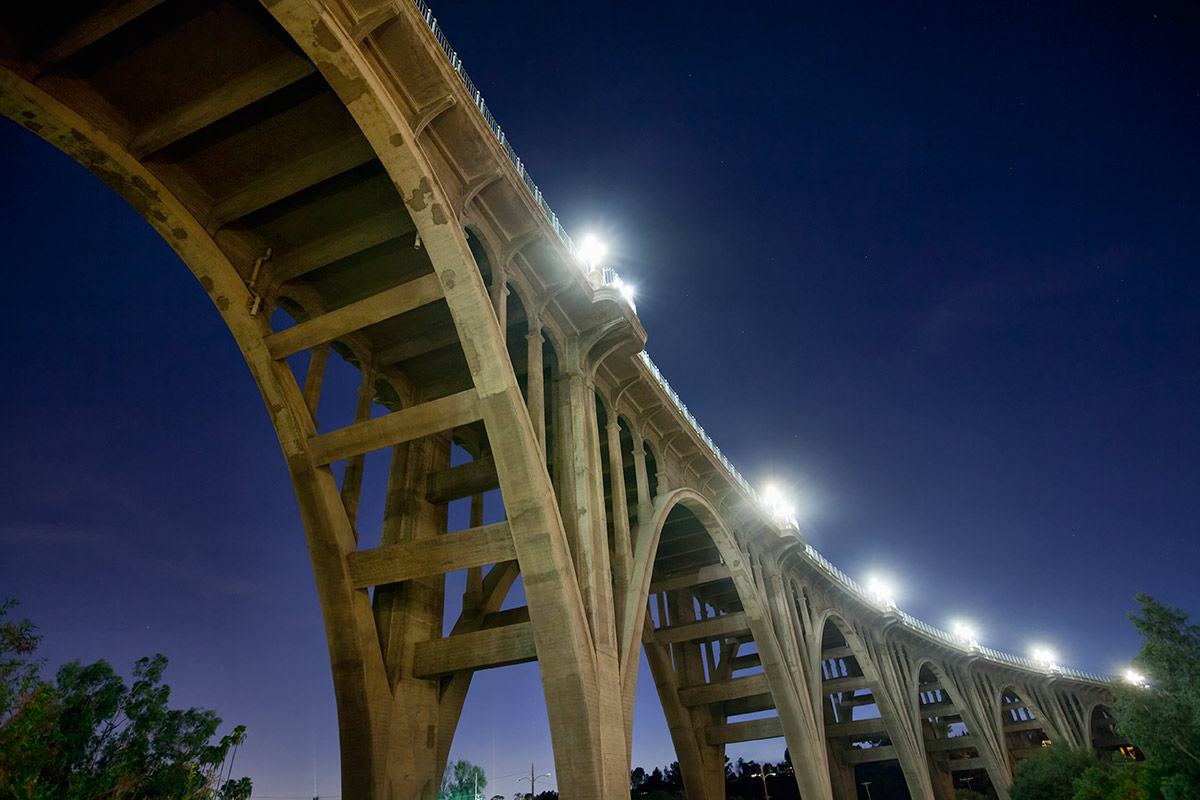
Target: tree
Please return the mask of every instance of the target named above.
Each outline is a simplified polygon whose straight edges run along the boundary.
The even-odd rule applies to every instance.
[[[1133,763],[1116,765],[1101,763],[1086,769],[1074,783],[1074,793],[1071,800],[1141,800],[1148,795],[1143,787],[1145,776],[1142,763]]]
[[[1141,607],[1141,616],[1130,614],[1130,618],[1144,640],[1139,654],[1134,660],[1134,666],[1148,677],[1149,684],[1146,688],[1114,683],[1114,715],[1117,720],[1117,730],[1146,755],[1145,784],[1167,800],[1194,800],[1200,797],[1200,626],[1189,624],[1187,615],[1181,610],[1163,605],[1143,593],[1137,593],[1136,598]]]
[[[1032,756],[1017,763],[1010,793],[1012,800],[1067,800],[1073,796],[1075,781],[1089,768],[1098,765],[1099,761],[1090,751],[1076,750],[1060,745],[1052,745],[1041,749]]]
[[[460,759],[444,772],[439,800],[475,800],[488,783],[483,769],[464,759]]]
[[[236,748],[245,740],[245,728],[240,725],[216,744],[210,743],[222,721],[211,711],[198,709],[174,710],[168,707],[170,688],[160,681],[168,660],[162,655],[136,662],[133,685],[129,688],[105,660],[84,667],[77,660],[61,667],[52,685],[38,675],[39,664],[28,660],[38,641],[28,620],[14,623],[2,619],[13,604],[10,600],[0,607],[0,786],[12,797],[26,799],[99,800],[169,798],[173,800],[246,800],[252,791],[249,778],[231,779]]]

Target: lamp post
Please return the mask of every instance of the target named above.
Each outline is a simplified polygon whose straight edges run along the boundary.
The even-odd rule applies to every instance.
[[[528,779],[531,787],[530,796],[531,800],[536,797],[535,789],[536,777],[550,777],[552,773],[535,774],[534,762],[531,762],[531,771]],[[520,777],[515,780],[519,782],[526,779],[524,777]]]
[[[869,787],[872,781],[865,781],[860,783],[866,790],[867,796],[867,800],[871,800],[871,795]]]
[[[770,800],[770,796],[767,787],[766,780],[767,773],[765,772],[765,768],[760,768],[760,772],[750,777],[760,777],[762,780],[764,792],[764,800]]]

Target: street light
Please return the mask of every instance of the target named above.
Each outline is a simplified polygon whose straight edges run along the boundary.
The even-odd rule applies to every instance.
[[[977,633],[973,626],[963,621],[957,621],[952,624],[952,630],[953,634],[964,641],[970,647],[978,647]]]
[[[765,771],[765,767],[760,767],[760,772],[756,774],[751,775],[751,777],[760,777],[762,780],[764,792],[764,800],[770,800],[770,796],[767,789],[766,778],[767,774]],[[776,773],[771,773],[769,774],[773,775]]]
[[[592,235],[588,235],[583,238],[578,248],[578,254],[591,271],[596,269],[607,253],[607,247],[598,239]]]
[[[762,502],[769,512],[777,519],[785,521],[794,517],[795,509],[789,503],[781,491],[775,485],[768,485],[764,490],[761,496]]]
[[[868,578],[867,587],[868,592],[876,602],[881,604],[886,608],[894,608],[896,605],[894,598],[894,592],[890,584],[878,576],[872,576]]]
[[[531,763],[531,772],[528,780],[530,784],[531,788],[530,796],[531,800],[536,797],[535,785],[537,777],[550,777],[552,773],[535,774],[533,761]],[[527,780],[523,777],[518,777],[516,780],[518,783],[523,780]]]
[[[1149,686],[1149,681],[1143,675],[1131,669],[1126,671],[1124,677],[1127,682],[1139,688],[1145,688]]]
[[[865,788],[867,795],[867,800],[871,800],[871,793],[869,787],[872,781],[865,781],[860,784]]]

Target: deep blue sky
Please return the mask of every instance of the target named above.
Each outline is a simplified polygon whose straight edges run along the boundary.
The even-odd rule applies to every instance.
[[[650,352],[707,430],[754,484],[776,479],[796,493],[807,539],[854,577],[878,568],[894,575],[900,607],[938,626],[961,614],[977,621],[983,643],[1023,655],[1036,640],[1053,645],[1066,665],[1115,673],[1138,649],[1125,615],[1138,589],[1200,615],[1200,420],[1200,71],[1196,63],[1197,19],[1180,4],[845,3],[839,4],[586,4],[439,2],[433,10],[508,135],[569,231],[608,236],[619,272],[636,287]],[[42,630],[48,660],[107,658],[126,671],[136,657],[164,651],[177,703],[207,705],[251,730],[238,762],[264,797],[338,794],[333,698],[318,605],[290,487],[264,407],[230,337],[194,279],[147,225],[98,181],[23,130],[0,124],[0,232],[4,245],[3,465],[0,472],[0,595],[17,596]],[[505,796],[530,759],[553,769],[535,666],[481,675],[469,698],[453,755],[481,763]],[[674,759],[655,696],[644,671],[633,762],[651,767]],[[731,754],[779,760],[782,743],[731,748]]]

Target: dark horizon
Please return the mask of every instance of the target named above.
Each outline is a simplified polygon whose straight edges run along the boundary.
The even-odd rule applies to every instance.
[[[937,9],[865,2],[832,8],[664,4],[638,9],[462,2],[433,11],[545,196],[576,240],[591,231],[608,238],[614,267],[634,286],[650,354],[714,440],[755,486],[778,482],[795,497],[805,538],[853,578],[878,570],[894,576],[899,607],[940,628],[963,616],[977,623],[982,644],[1023,656],[1037,642],[1056,648],[1062,665],[1116,675],[1137,651],[1139,638],[1125,618],[1137,590],[1199,615],[1200,512],[1200,197],[1200,95],[1195,12],[1183,4],[1012,8],[1001,3]],[[109,188],[29,133],[0,123],[0,224],[8,252],[4,415],[6,420],[0,596],[15,595],[45,636],[41,653],[50,661],[107,659],[126,675],[137,657],[165,652],[176,705],[202,705],[250,731],[239,761],[261,797],[338,795],[336,720],[322,622],[294,499],[263,402],[218,316],[177,256]],[[554,766],[536,664],[478,675],[451,752],[486,768],[490,794],[516,790],[503,775]],[[647,670],[641,671],[633,763],[650,769],[675,759]],[[731,759],[781,760],[781,740],[730,747]]]

